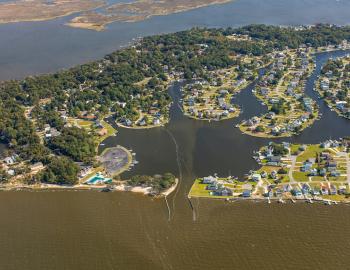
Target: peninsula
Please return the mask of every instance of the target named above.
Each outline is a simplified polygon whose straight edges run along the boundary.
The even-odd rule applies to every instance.
[[[298,121],[309,126],[317,117],[318,112],[313,100],[303,95],[304,82],[313,66],[311,52],[332,46],[341,49],[348,47],[339,47],[342,43],[350,41],[350,28],[330,25],[319,25],[311,27],[284,28],[275,26],[253,25],[235,29],[193,29],[186,31],[143,38],[130,47],[112,53],[99,60],[54,73],[28,77],[24,79],[0,82],[0,139],[8,148],[1,159],[0,181],[3,187],[58,185],[73,187],[80,184],[95,184],[120,178],[119,174],[135,163],[131,152],[120,146],[99,154],[97,148],[107,137],[116,135],[115,122],[122,128],[147,128],[165,125],[170,118],[171,98],[167,90],[170,85],[179,80],[183,83],[183,107],[186,114],[197,119],[219,120],[237,116],[240,104],[235,104],[233,96],[254,80],[257,84],[256,94],[275,114],[275,118],[261,121],[266,132],[274,125],[282,125],[288,113],[288,121]],[[265,72],[264,77],[257,77],[262,68]],[[261,132],[259,127],[246,132]]]
[[[340,140],[331,140],[323,142],[319,144],[307,145],[292,144],[286,143],[279,144],[271,143],[256,152],[254,157],[261,166],[258,170],[249,172],[244,179],[240,180],[232,177],[224,178],[209,176],[195,180],[188,197],[196,197],[238,199],[271,200],[278,200],[278,202],[283,203],[287,200],[294,202],[297,200],[303,200],[312,203],[315,201],[323,201],[326,205],[335,202],[350,202],[350,138],[345,138]]]
[[[350,120],[350,56],[347,56],[336,59],[330,59],[322,69],[320,77],[316,85],[316,89],[320,95],[327,103],[331,110],[335,110],[337,114]]]
[[[262,103],[268,107],[268,113],[261,116],[254,116],[253,118],[243,121],[239,127],[241,131],[252,136],[263,137],[287,137],[298,133],[314,122],[318,115],[318,109],[315,102],[304,94],[305,82],[312,71],[314,66],[312,58],[310,54],[312,48],[299,48],[296,50],[289,49],[273,53],[271,56],[272,62],[271,67],[253,91],[256,97],[260,99]]]

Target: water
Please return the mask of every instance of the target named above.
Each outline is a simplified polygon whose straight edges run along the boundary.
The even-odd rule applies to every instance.
[[[20,78],[26,75],[56,71],[57,69],[69,67],[76,64],[100,58],[126,44],[136,37],[182,30],[197,26],[206,27],[218,27],[237,26],[255,23],[277,24],[288,25],[311,24],[320,22],[342,24],[348,24],[350,20],[348,15],[350,8],[350,1],[344,0],[263,0],[238,0],[224,5],[210,6],[186,12],[164,16],[154,17],[146,21],[134,23],[125,23],[119,22],[109,25],[106,32],[96,32],[88,30],[71,28],[64,25],[74,16],[57,19],[45,22],[17,23],[0,25],[0,79]]]
[[[266,269],[347,269],[350,233],[348,227],[350,216],[348,206],[332,206],[297,204],[231,203],[216,201],[199,200],[194,202],[199,209],[197,219],[193,221],[191,212],[187,208],[177,212],[169,223],[163,201],[153,200],[136,195],[121,193],[73,192],[7,192],[0,195],[0,209],[1,269],[7,270],[28,269],[72,270],[123,269]]]
[[[178,173],[178,165],[174,162],[176,155],[174,140],[179,147],[179,156],[181,161],[182,169],[186,172],[193,178],[216,173],[222,176],[233,175],[242,176],[250,170],[256,168],[257,164],[252,158],[253,151],[257,150],[262,146],[267,144],[272,139],[264,139],[243,135],[235,125],[243,120],[267,111],[254,96],[251,90],[255,87],[253,83],[235,97],[235,102],[243,107],[243,113],[237,119],[218,122],[195,121],[184,116],[180,107],[180,91],[181,83],[177,83],[169,90],[174,101],[170,111],[171,117],[170,123],[163,128],[141,130],[119,129],[118,136],[108,138],[101,150],[119,144],[132,149],[137,153],[137,160],[141,162],[129,173],[122,175],[126,178],[135,173],[145,173],[150,174],[167,172]],[[324,140],[341,138],[350,134],[350,121],[340,117],[329,109],[323,101],[319,99],[316,93],[313,89],[315,80],[320,73],[321,66],[330,58],[348,54],[348,52],[340,51],[336,52],[319,54],[316,59],[317,65],[315,71],[306,84],[306,94],[317,100],[322,117],[309,128],[303,131],[301,135],[274,140],[278,142],[285,141],[301,143],[318,143]]]
[[[169,90],[175,102],[171,108],[171,122],[166,127],[148,130],[119,129],[118,135],[105,141],[106,146],[120,144],[135,151],[139,163],[129,172],[122,175],[126,178],[133,174],[173,172],[181,179],[178,189],[169,197],[170,215],[163,199],[153,199],[135,194],[118,192],[110,193],[67,191],[45,192],[0,192],[0,270],[25,269],[66,269],[83,270],[108,269],[322,269],[347,269],[349,264],[350,233],[348,226],[350,219],[349,205],[340,205],[327,207],[322,205],[249,203],[245,202],[227,203],[222,201],[199,199],[188,201],[187,194],[195,177],[216,173],[223,176],[232,175],[240,176],[258,165],[251,157],[252,152],[269,141],[244,135],[233,126],[240,121],[265,110],[251,93],[251,86],[236,97],[236,102],[243,105],[243,113],[238,119],[208,123],[184,118],[178,106],[180,84],[176,84]],[[110,26],[106,32],[99,33],[64,27],[65,18],[43,23],[22,23],[0,26],[0,77],[4,79],[49,71],[98,58],[139,36],[185,29],[194,26],[234,26],[253,23],[294,24],[320,22],[349,23],[350,1],[302,0],[289,1],[285,0],[239,0],[228,5],[211,7],[130,24],[116,23]],[[307,84],[307,94],[318,102],[323,117],[300,135],[283,141],[315,143],[325,139],[342,137],[350,134],[350,122],[331,112],[312,90],[314,81],[327,57],[344,54],[344,52],[318,55],[316,71]]]

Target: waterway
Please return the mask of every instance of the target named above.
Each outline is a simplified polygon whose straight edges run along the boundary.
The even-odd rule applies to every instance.
[[[106,31],[101,32],[72,28],[65,25],[74,15],[44,22],[24,22],[8,24],[0,24],[0,80],[18,78],[28,75],[57,71],[58,69],[70,67],[77,64],[101,58],[105,55],[127,44],[137,37],[183,30],[193,27],[235,27],[255,23],[259,23],[279,25],[293,25],[323,23],[350,24],[349,12],[350,8],[350,1],[345,0],[236,0],[228,4],[212,6],[166,16],[158,16],[142,22],[130,23],[117,22],[109,25]],[[112,0],[109,2],[117,2],[116,0]]]
[[[131,171],[122,175],[126,178],[133,174],[147,174],[172,172],[180,178],[179,188],[169,197],[170,215],[163,199],[153,199],[136,194],[118,192],[102,193],[86,191],[0,192],[0,269],[8,270],[27,269],[73,270],[118,269],[325,269],[347,269],[349,265],[350,231],[348,227],[350,220],[349,205],[340,205],[274,204],[243,202],[228,203],[220,200],[192,199],[190,204],[186,196],[194,178],[215,173],[223,176],[232,175],[240,176],[257,166],[251,156],[253,151],[270,141],[243,135],[234,127],[239,121],[261,113],[265,110],[251,92],[252,85],[236,96],[236,102],[243,106],[243,114],[237,119],[211,123],[192,120],[184,117],[179,107],[180,82],[169,89],[174,102],[171,108],[171,121],[166,127],[147,130],[119,129],[118,137],[112,137],[103,142],[108,146],[121,145],[133,149],[139,162]],[[243,25],[249,23],[293,24],[323,22],[343,24],[349,23],[350,2],[325,0],[266,0],[239,0],[224,6],[216,6],[164,17],[156,17],[144,22],[131,24],[117,23],[110,25],[106,32],[100,33],[64,27],[65,18],[42,23],[22,23],[0,26],[0,78],[5,79],[51,71],[101,57],[139,36],[185,29],[194,26],[218,27]],[[306,87],[307,94],[317,101],[323,117],[300,135],[279,141],[314,143],[330,138],[338,138],[350,134],[350,121],[339,117],[321,101],[313,90],[313,85],[322,65],[329,57],[344,54],[344,52],[317,55],[317,66]]]
[[[240,120],[260,113],[265,110],[252,94],[253,84],[236,96],[236,102],[243,105],[243,113],[238,119],[211,123],[192,120],[183,116],[179,104],[181,82],[169,89],[174,101],[171,108],[171,121],[166,127],[146,130],[120,129],[118,135],[105,140],[106,146],[121,144],[134,150],[139,164],[123,177],[138,173],[155,173],[171,171],[180,178],[179,188],[169,197],[170,215],[163,199],[154,199],[136,194],[119,192],[107,193],[74,191],[38,192],[0,192],[0,253],[1,269],[85,269],[280,269],[346,269],[349,264],[350,232],[348,228],[350,214],[348,205],[325,206],[320,204],[268,204],[264,202],[242,202],[228,203],[221,200],[191,199],[191,205],[186,197],[194,178],[216,172],[222,175],[240,175],[257,166],[250,154],[268,141],[241,134],[234,126]],[[284,140],[309,143],[349,135],[350,123],[329,110],[313,91],[313,85],[322,65],[328,58],[345,54],[345,52],[318,54],[316,70],[307,83],[306,92],[319,104],[322,118],[300,135]]]

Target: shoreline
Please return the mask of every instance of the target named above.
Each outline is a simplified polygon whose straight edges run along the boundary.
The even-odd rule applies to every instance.
[[[129,169],[133,162],[133,158],[132,154],[129,150],[124,147],[120,145],[118,145],[114,147],[108,147],[103,150],[99,156],[98,154],[98,158],[102,158],[100,157],[109,151],[110,151],[117,148],[122,150],[127,154],[128,158],[128,162],[122,167],[121,167],[119,171],[115,172],[114,173],[109,176],[111,176],[113,177],[121,174]]]
[[[123,184],[117,185],[119,184],[105,185],[96,185],[78,184],[73,186],[69,186],[49,184],[43,184],[27,185],[21,184],[23,185],[0,185],[0,192],[13,191],[37,191],[58,190],[81,191],[102,191],[107,188],[112,187],[109,191],[114,192],[130,192],[137,193],[145,195],[150,195],[152,191],[152,187],[145,187],[137,186],[133,187]],[[175,184],[166,190],[155,196],[156,197],[166,197],[175,191],[177,187],[179,182],[178,178],[175,179]]]
[[[218,119],[212,118],[211,119],[207,118],[199,118],[195,116],[193,116],[187,113],[183,112],[183,115],[188,118],[193,120],[200,121],[211,122],[211,121],[215,122],[219,122],[227,120],[231,120],[239,117],[242,112],[240,108],[237,108],[236,112],[229,116]]]
[[[198,196],[190,196],[189,194],[188,199],[194,199],[192,198],[200,199],[217,200],[221,200],[229,202],[265,202],[269,204],[272,203],[277,203],[282,205],[285,204],[298,204],[302,203],[313,204],[317,204],[329,202],[333,205],[337,205],[337,204],[341,205],[350,204],[350,199],[346,200],[339,200],[339,201],[328,199],[321,199],[323,198],[316,199],[312,198],[312,203],[310,203],[309,199],[303,198],[297,199],[299,198],[284,198],[282,203],[280,199],[281,198],[258,198],[260,197],[256,198],[250,197],[252,198],[234,197],[220,197]]]
[[[138,126],[126,126],[117,122],[115,122],[118,127],[128,129],[141,130],[157,128],[165,127],[165,125],[169,123],[169,120],[164,123],[157,125]]]
[[[69,27],[97,31],[102,31],[106,30],[107,26],[115,22],[132,23],[144,21],[156,16],[167,16],[172,14],[176,14],[211,6],[227,4],[235,0],[211,0],[201,1],[204,3],[197,3],[193,5],[190,4],[186,7],[186,1],[183,3],[177,3],[177,1],[169,1],[173,6],[168,7],[166,1],[161,1],[161,4],[156,1],[149,1],[139,0],[129,3],[116,3],[102,6],[108,15],[93,10],[93,9],[81,12],[82,13],[64,24]],[[143,8],[145,4],[151,6],[147,9]],[[130,12],[130,14],[126,14],[122,12]]]

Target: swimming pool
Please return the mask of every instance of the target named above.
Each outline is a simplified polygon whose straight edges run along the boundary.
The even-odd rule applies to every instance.
[[[112,182],[112,179],[110,178],[106,178],[100,173],[98,173],[96,174],[87,180],[85,183],[89,185],[104,184],[108,184]]]

